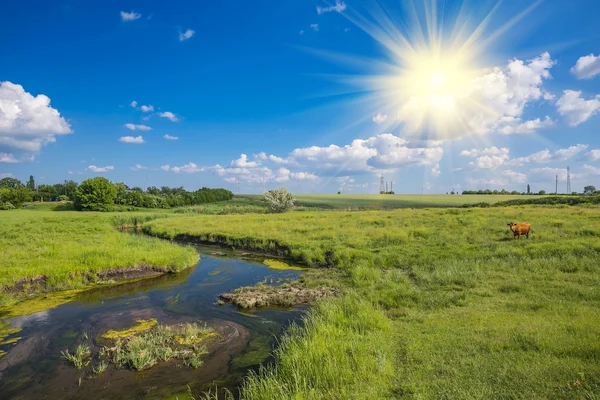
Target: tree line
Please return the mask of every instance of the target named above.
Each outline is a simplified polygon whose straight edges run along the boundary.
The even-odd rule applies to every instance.
[[[527,185],[527,192],[510,191],[510,192],[504,189],[500,190],[469,190],[464,190],[461,194],[468,195],[538,195],[555,194],[555,193],[548,193],[544,190],[540,190],[539,192],[532,192],[530,186],[531,185]],[[584,187],[582,194],[587,195],[600,194],[600,191],[596,190],[596,187],[592,185],[589,185]],[[579,195],[580,193],[575,192],[571,192],[570,195]],[[557,193],[556,194],[565,195],[567,194],[561,193]]]
[[[77,210],[96,211],[107,211],[123,209],[144,208],[166,208],[196,205],[215,202],[229,200],[233,197],[233,193],[225,189],[212,189],[204,187],[196,191],[187,191],[183,187],[171,188],[166,186],[149,188],[145,191],[138,187],[129,187],[123,183],[114,183],[102,177],[91,178],[79,183],[71,180],[51,185],[36,185],[34,177],[30,176],[28,182],[24,183],[15,178],[7,177],[0,180],[0,209],[7,209],[20,208],[24,203],[32,201],[72,201]]]

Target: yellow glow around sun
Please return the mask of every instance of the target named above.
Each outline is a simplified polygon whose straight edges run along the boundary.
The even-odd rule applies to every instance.
[[[382,67],[385,72],[381,74],[361,75],[344,78],[345,82],[360,86],[360,91],[370,93],[367,97],[369,105],[387,116],[386,126],[398,125],[405,136],[413,135],[434,139],[451,139],[470,134],[478,134],[478,127],[497,112],[486,107],[485,97],[489,95],[478,80],[482,77],[487,61],[486,53],[492,48],[491,44],[537,6],[542,0],[537,1],[492,32],[486,33],[492,15],[500,5],[499,1],[479,23],[471,23],[471,9],[463,3],[459,13],[452,20],[444,21],[443,3],[435,0],[424,0],[420,2],[404,2],[405,9],[392,8],[384,9],[379,3],[367,11],[366,15],[348,12],[345,16],[384,47],[390,56],[388,62],[332,55],[345,63],[352,62],[360,66]],[[471,8],[481,9],[481,2],[473,0]]]

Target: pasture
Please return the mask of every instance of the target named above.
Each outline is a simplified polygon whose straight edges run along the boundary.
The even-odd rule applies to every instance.
[[[484,202],[493,203],[510,200],[546,197],[535,195],[450,195],[428,194],[423,195],[415,194],[399,194],[391,195],[369,194],[296,194],[294,197],[296,206],[312,207],[326,209],[385,209],[404,208],[411,207],[415,208],[428,207],[458,207],[463,205]],[[262,195],[243,195],[235,197],[253,200],[259,200]]]
[[[249,399],[290,398],[345,398],[488,399],[525,398],[553,399],[596,398],[600,391],[600,209],[592,207],[542,206],[476,209],[401,209],[390,211],[289,213],[280,215],[245,215],[177,217],[152,221],[144,225],[145,232],[170,239],[185,234],[202,240],[282,254],[311,265],[329,265],[341,268],[344,278],[337,280],[345,295],[339,299],[326,301],[311,312],[305,327],[294,330],[278,351],[278,367],[266,369],[248,379],[242,397]],[[529,222],[532,227],[530,239],[514,240],[507,222]]]

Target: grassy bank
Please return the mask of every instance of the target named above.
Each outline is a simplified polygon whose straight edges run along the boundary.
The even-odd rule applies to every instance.
[[[294,194],[295,204],[299,206],[312,207],[327,209],[389,209],[413,207],[415,208],[426,207],[454,207],[481,202],[487,202],[491,204],[497,202],[518,199],[539,198],[545,196],[501,195],[450,195],[428,194],[423,195],[415,194],[398,194],[394,195],[362,194]],[[245,198],[252,201],[256,201],[262,197],[262,195],[243,195],[236,198]]]
[[[323,304],[312,312],[305,328],[294,330],[278,352],[278,365],[249,378],[241,396],[247,399],[288,398],[352,398],[473,399],[540,398],[548,399],[597,398],[600,394],[600,308],[600,209],[591,207],[539,207],[528,206],[486,209],[420,209],[353,213],[335,212],[307,212],[278,215],[202,216],[156,220],[145,225],[146,232],[171,239],[183,234],[203,240],[283,254],[314,265],[334,265],[346,272],[346,296]],[[531,222],[532,238],[514,241],[506,222]],[[381,373],[373,364],[379,357],[392,372]],[[357,364],[369,366],[355,374]]]
[[[96,275],[107,271],[131,267],[156,267],[162,270],[172,272],[195,265],[198,259],[197,253],[192,248],[186,248],[156,239],[125,234],[115,229],[114,225],[116,220],[131,221],[125,214],[107,213],[59,212],[41,209],[2,211],[0,229],[0,289],[0,306],[10,304],[28,294],[84,287],[97,280],[110,278]],[[136,213],[135,219],[148,220],[143,213]]]

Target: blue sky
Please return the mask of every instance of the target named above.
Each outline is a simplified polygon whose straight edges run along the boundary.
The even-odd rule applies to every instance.
[[[561,192],[565,190],[566,165],[571,167],[572,189],[579,192],[586,184],[600,185],[600,29],[597,23],[600,3],[592,0],[503,1],[416,1],[413,9],[407,1],[263,1],[259,2],[65,1],[10,1],[0,13],[0,175],[26,179],[33,174],[39,183],[53,183],[69,179],[80,180],[99,175],[134,186],[224,187],[249,194],[282,185],[297,193],[376,193],[382,172],[398,193],[444,193],[454,189],[502,188],[523,191],[528,183],[536,190],[554,191],[554,176],[559,175]]]

